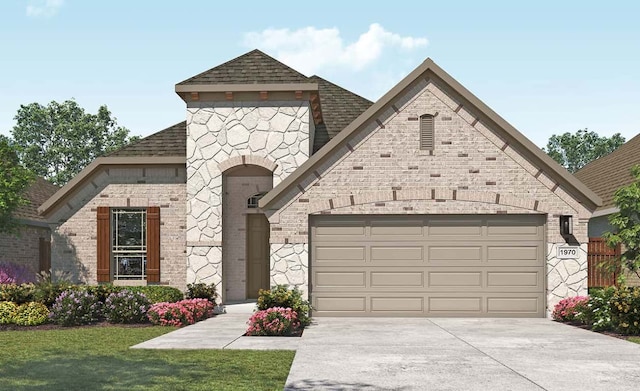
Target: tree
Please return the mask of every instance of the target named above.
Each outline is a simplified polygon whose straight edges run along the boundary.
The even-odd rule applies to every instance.
[[[11,132],[22,164],[36,174],[58,185],[63,185],[98,156],[114,151],[137,139],[137,137],[129,137],[129,130],[118,125],[106,106],[101,106],[96,114],[87,113],[73,99],[60,103],[53,101],[46,106],[35,103],[20,106],[15,117],[17,123]]]
[[[610,225],[614,228],[614,232],[607,232],[604,236],[609,246],[614,247],[622,243],[623,252],[620,257],[620,265],[639,276],[640,278],[640,165],[635,165],[631,171],[635,181],[629,185],[621,188],[616,191],[614,195],[614,202],[619,212],[612,214],[609,218]]]
[[[0,135],[0,232],[5,232],[10,233],[15,232],[19,225],[13,214],[18,207],[29,202],[23,196],[34,177],[32,173],[20,165],[18,156],[9,139],[4,136]]]
[[[618,133],[615,134],[609,138],[604,136],[600,137],[597,133],[585,129],[579,130],[574,134],[567,132],[561,135],[552,135],[548,141],[545,152],[557,162],[568,170],[573,173],[592,161],[612,152],[625,143],[625,138]]]

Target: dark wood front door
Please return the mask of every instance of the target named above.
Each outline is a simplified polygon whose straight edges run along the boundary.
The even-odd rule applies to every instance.
[[[247,214],[247,240],[246,244],[247,254],[247,298],[254,299],[258,297],[258,291],[261,289],[269,289],[269,282],[270,278],[269,273],[270,256],[269,239],[269,222],[264,214]]]

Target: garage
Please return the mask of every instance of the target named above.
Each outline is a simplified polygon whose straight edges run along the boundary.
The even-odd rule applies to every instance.
[[[457,317],[543,317],[545,313],[545,215],[504,215],[328,215],[312,216],[310,220],[311,279],[310,292],[314,316],[434,316]]]

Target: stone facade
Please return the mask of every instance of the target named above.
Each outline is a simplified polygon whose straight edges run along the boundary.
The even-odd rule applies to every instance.
[[[151,206],[160,206],[161,239],[160,244],[160,283],[173,286],[182,289],[186,288],[185,218],[186,212],[186,200],[185,171],[183,167],[167,167],[111,168],[99,170],[67,203],[67,207],[60,208],[51,218],[52,223],[52,268],[57,271],[69,273],[74,281],[92,284],[97,283],[97,236],[96,212],[98,206],[141,208]]]
[[[48,226],[28,225],[25,224],[17,234],[0,234],[0,262],[10,262],[22,265],[26,265],[29,269],[35,273],[39,272],[39,247],[40,237],[50,241],[51,234]]]
[[[558,215],[574,215],[574,236],[583,246],[587,241],[587,223],[591,213],[551,179],[548,175],[523,157],[494,131],[454,100],[432,81],[421,79],[379,117],[373,119],[344,146],[298,183],[304,192],[294,189],[284,195],[268,214],[271,225],[272,248],[285,243],[292,247],[308,242],[308,216],[315,214],[499,214],[547,214],[548,285],[547,304],[549,308],[568,293],[586,294],[586,254],[584,250],[576,261],[560,261],[552,257],[556,245],[566,243],[559,233]],[[419,116],[426,113],[435,115],[435,147],[433,151],[419,149]]]
[[[223,254],[223,172],[236,166],[245,165],[257,165],[273,172],[272,186],[276,185],[309,158],[311,147],[310,135],[313,130],[308,101],[230,102],[190,102],[187,111],[187,254]],[[221,274],[206,277],[190,267],[188,283],[206,278],[221,283],[223,279]],[[212,266],[205,270],[211,270],[214,264],[221,261],[214,257],[209,260]],[[224,191],[224,197],[244,197]],[[218,286],[218,292],[228,292],[226,287]],[[222,268],[216,267],[217,273],[222,273]],[[231,291],[234,297],[241,292]],[[189,264],[193,263],[189,255]]]
[[[308,295],[309,276],[308,243],[291,244],[273,243],[271,246],[271,263],[270,276],[271,286],[276,285],[283,284],[299,288],[306,299]]]

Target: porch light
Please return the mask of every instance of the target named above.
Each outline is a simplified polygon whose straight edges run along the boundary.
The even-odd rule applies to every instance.
[[[573,230],[572,228],[573,224],[571,215],[561,215],[559,219],[560,223],[560,232],[562,236],[568,236],[573,234]]]

